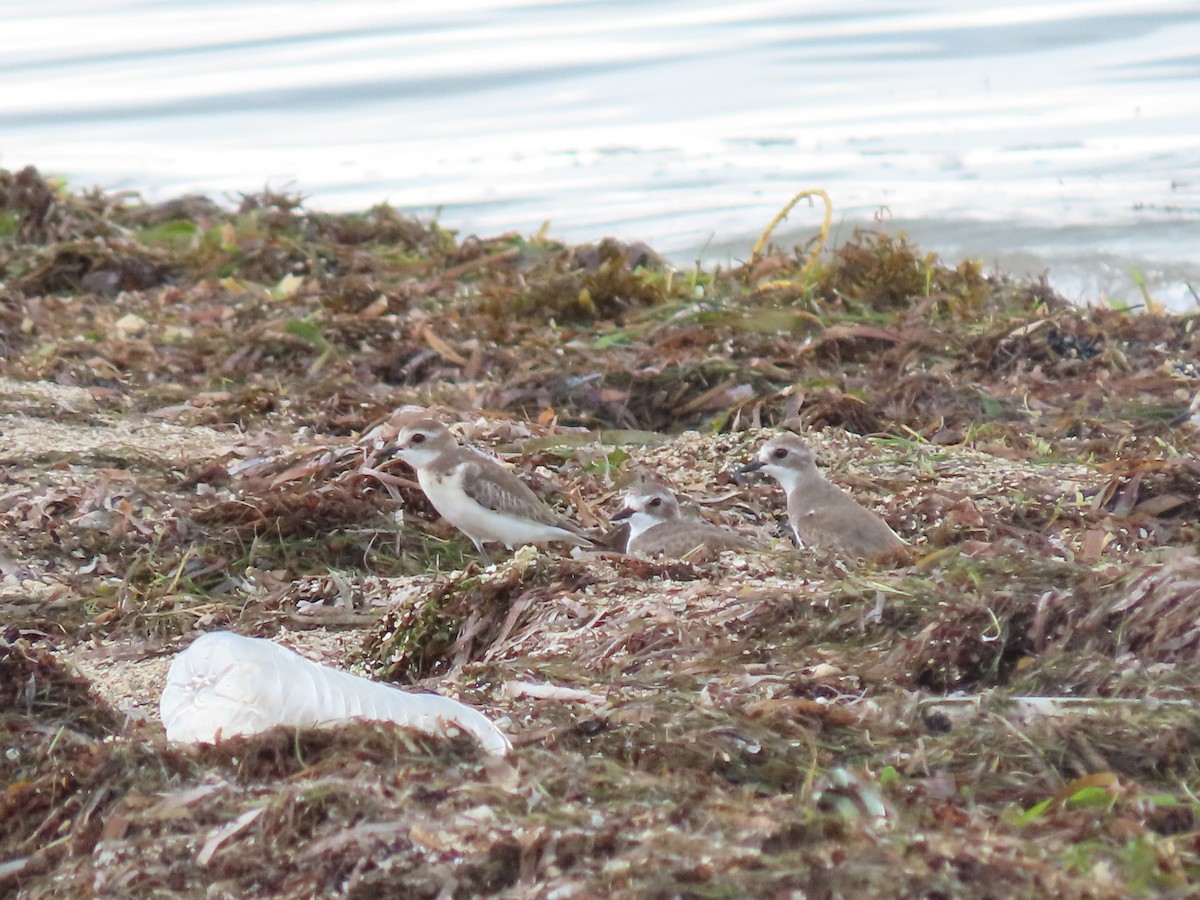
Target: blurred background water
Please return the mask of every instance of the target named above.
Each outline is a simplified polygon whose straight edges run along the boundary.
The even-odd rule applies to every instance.
[[[197,191],[218,197],[269,187],[301,191],[316,209],[357,210],[384,201],[466,233],[535,232],[548,220],[552,236],[578,242],[610,235],[647,242],[679,263],[741,261],[774,213],[801,188],[824,187],[835,202],[836,238],[879,218],[952,261],[969,254],[1005,271],[1050,273],[1051,283],[1074,300],[1139,300],[1132,271],[1139,270],[1158,298],[1179,309],[1196,309],[1200,280],[1200,2],[1077,0],[999,3],[964,0],[803,2],[679,0],[487,0],[292,2],[212,0],[49,1],[38,6],[0,2],[0,165],[14,169],[31,163],[78,186],[137,190],[150,201]],[[781,245],[806,241],[821,220],[820,209],[798,208],[776,235]]]

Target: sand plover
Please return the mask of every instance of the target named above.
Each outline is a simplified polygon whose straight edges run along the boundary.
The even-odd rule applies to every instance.
[[[683,517],[676,496],[664,486],[643,482],[626,490],[623,509],[613,516],[614,521],[629,520],[630,532],[626,545],[626,553],[631,555],[662,556],[676,559],[695,556],[709,557],[724,549],[747,549],[753,546],[753,542],[734,531],[716,526],[702,520]]]
[[[846,493],[823,477],[817,468],[813,451],[797,435],[785,434],[769,439],[759,451],[757,460],[740,468],[738,472],[763,471],[779,482],[786,494],[789,520],[798,541],[806,546],[841,550],[856,557],[877,558],[903,552],[906,544],[880,517],[860,505]]]
[[[498,462],[471,448],[460,446],[445,425],[431,418],[420,418],[403,427],[391,448],[394,454],[414,468],[420,486],[438,513],[470,538],[485,558],[484,543],[500,543],[511,549],[520,545],[560,541],[588,547],[593,542],[579,527],[542,502],[524,482]]]

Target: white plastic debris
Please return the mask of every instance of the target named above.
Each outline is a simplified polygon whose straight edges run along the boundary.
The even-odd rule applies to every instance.
[[[278,725],[297,727],[319,727],[355,720],[388,721],[430,734],[445,736],[461,731],[476,737],[486,752],[502,756],[511,748],[507,737],[481,713],[454,700],[431,694],[415,694],[322,666],[268,640],[249,638],[230,632],[211,632],[198,638],[172,661],[160,702],[160,713],[169,741],[211,743],[235,736],[256,734]]]

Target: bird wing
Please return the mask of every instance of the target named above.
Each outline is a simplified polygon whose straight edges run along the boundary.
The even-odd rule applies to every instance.
[[[887,524],[884,520],[868,510],[863,509],[864,516],[856,518],[844,541],[847,548],[850,552],[866,557],[874,557],[906,547],[905,543]]]
[[[857,507],[856,501],[835,485],[821,477],[816,476],[807,479],[798,487],[788,504],[789,517],[799,542],[809,547],[834,545],[838,543],[834,535],[840,531],[847,507]]]
[[[579,528],[547,505],[517,476],[496,462],[482,457],[477,460],[470,460],[463,463],[463,488],[469,497],[484,507],[495,512],[562,528],[573,533],[581,533]]]
[[[676,523],[666,523],[652,527],[642,534],[633,544],[630,550],[652,556],[660,554],[669,558],[679,559],[702,547],[709,551],[718,551],[726,549],[749,549],[755,545],[751,540],[733,531],[701,522],[681,526]]]
[[[848,499],[849,503],[809,508],[803,511],[796,524],[798,535],[805,544],[839,548],[852,555],[868,557],[903,547],[904,543],[883,520],[869,510]]]

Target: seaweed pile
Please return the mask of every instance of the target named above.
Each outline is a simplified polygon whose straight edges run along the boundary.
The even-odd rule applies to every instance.
[[[32,897],[67,895],[479,896],[1107,896],[1194,891],[1199,882],[1200,464],[1188,404],[1200,389],[1198,315],[1068,305],[1045,281],[1019,282],[923,254],[899,235],[867,231],[809,263],[812,247],[767,250],[740,267],[675,271],[643,244],[561,245],[542,236],[463,237],[382,206],[348,216],[308,211],[300,197],[265,191],[227,207],[196,196],[150,206],[128,195],[72,192],[30,170],[0,173],[0,649],[0,890]],[[200,631],[222,628],[275,637],[310,656],[391,681],[448,692],[487,711],[513,738],[515,753],[498,763],[471,747],[368,724],[327,732],[275,732],[193,752],[167,746],[152,713],[168,658]],[[385,449],[404,405],[428,407],[517,467],[535,490],[591,528],[605,528],[626,483],[646,475],[671,481],[707,518],[756,533],[772,549],[692,563],[521,550],[486,568]],[[913,544],[912,560],[871,566],[794,550],[781,526],[782,494],[729,474],[778,426],[804,430],[827,473]]]

